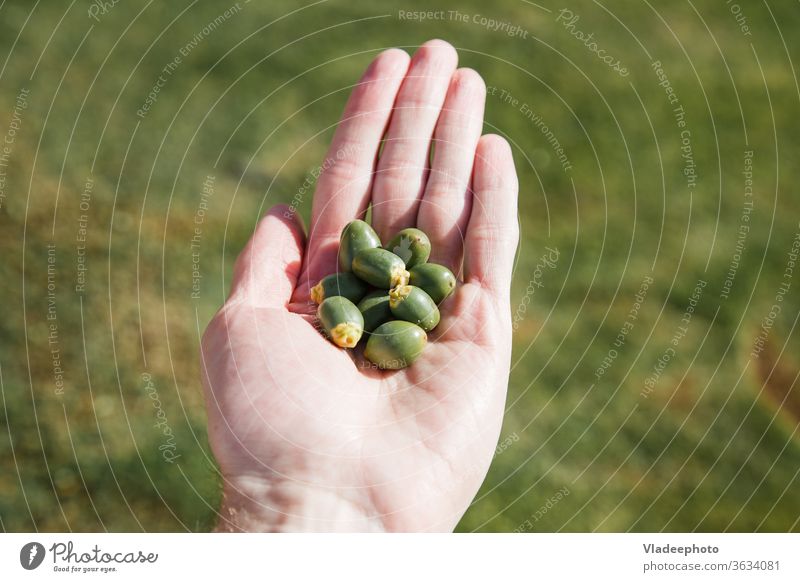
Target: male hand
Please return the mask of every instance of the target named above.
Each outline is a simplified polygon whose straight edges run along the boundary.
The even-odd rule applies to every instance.
[[[412,58],[397,48],[380,53],[354,88],[332,142],[315,192],[308,242],[295,212],[283,205],[269,210],[237,261],[230,298],[208,326],[202,342],[202,365],[209,420],[209,439],[224,479],[224,497],[218,529],[258,531],[452,531],[469,505],[488,471],[500,430],[509,374],[511,343],[510,283],[517,240],[517,178],[509,145],[497,135],[481,135],[486,87],[476,71],[458,68],[456,51],[444,41],[432,40],[420,47]],[[363,215],[372,203],[372,224],[384,242],[404,227],[417,226],[430,235],[433,251],[430,261],[448,265],[461,280],[456,292],[441,305],[442,318],[420,359],[404,370],[383,372],[359,356],[335,346],[316,330],[308,289],[337,268],[338,237],[346,223]]]

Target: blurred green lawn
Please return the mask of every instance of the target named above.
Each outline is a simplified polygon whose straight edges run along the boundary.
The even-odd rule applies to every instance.
[[[4,297],[0,328],[0,388],[0,527],[7,531],[137,531],[206,530],[213,524],[220,486],[206,440],[197,348],[203,327],[225,297],[232,262],[265,207],[295,200],[307,220],[311,195],[294,197],[321,159],[350,88],[373,55],[386,46],[414,47],[432,37],[446,38],[459,49],[462,65],[477,68],[493,91],[487,101],[486,130],[505,134],[513,144],[520,175],[522,238],[511,297],[518,321],[506,420],[495,463],[460,530],[800,531],[800,460],[797,332],[800,282],[784,276],[798,229],[798,86],[791,63],[799,57],[800,12],[793,3],[742,4],[750,34],[745,34],[724,1],[617,4],[575,1],[567,8],[580,19],[568,30],[553,3],[442,1],[434,8],[467,16],[419,23],[400,17],[399,11],[430,10],[424,2],[221,3],[121,1],[95,20],[88,16],[92,3],[6,1],[0,4],[0,133],[7,135],[20,91],[27,89],[0,196],[0,268]],[[626,78],[612,71],[571,30],[593,33],[597,45],[626,65]],[[652,65],[659,60],[684,111],[686,127],[681,129]],[[743,222],[745,152],[753,150],[753,210]],[[689,130],[697,186],[688,189],[681,130]],[[728,296],[723,293],[742,224],[749,227]],[[780,307],[758,358],[750,350],[775,303]],[[488,29],[476,15],[519,26],[528,38]],[[688,326],[681,322],[696,284],[706,282]],[[628,316],[645,276],[653,279],[634,321]],[[148,114],[137,116],[160,74],[165,80]],[[666,353],[672,355],[645,397],[645,383]],[[193,263],[191,241],[200,216],[199,263]],[[572,168],[564,170],[551,141],[557,138]],[[56,394],[54,356],[64,375],[63,394]],[[553,267],[539,264],[548,247],[559,252]],[[193,265],[201,272],[198,298],[192,298]],[[201,206],[207,176],[213,176],[214,194]],[[551,140],[525,111],[532,110],[552,132]],[[76,291],[79,264],[86,266],[84,291]],[[163,69],[194,42],[173,71]],[[604,357],[612,364],[597,379]],[[165,446],[165,422],[174,435]],[[777,302],[781,283],[791,285]],[[167,463],[161,451],[180,456]]]

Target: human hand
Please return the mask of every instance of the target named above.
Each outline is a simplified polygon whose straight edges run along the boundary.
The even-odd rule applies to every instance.
[[[509,145],[497,135],[481,135],[486,87],[477,72],[456,68],[457,54],[449,44],[435,40],[422,45],[412,58],[395,48],[378,55],[353,90],[334,137],[315,191],[308,243],[298,218],[287,206],[274,207],[260,222],[236,264],[230,298],[207,327],[202,343],[203,376],[209,419],[209,439],[224,479],[224,497],[218,530],[264,531],[452,531],[476,493],[487,472],[501,428],[511,353],[510,281],[517,240],[517,178]],[[364,214],[371,200],[373,226],[384,242],[403,227],[418,226],[430,236],[434,253],[429,260],[447,265],[463,282],[441,306],[442,318],[421,358],[404,370],[383,372],[358,356],[334,346],[315,329],[308,289],[336,269],[339,234],[346,223]]]

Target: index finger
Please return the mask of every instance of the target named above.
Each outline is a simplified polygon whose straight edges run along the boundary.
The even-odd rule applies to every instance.
[[[314,284],[321,277],[335,270],[338,239],[342,229],[350,221],[365,212],[369,199],[370,186],[379,147],[391,114],[396,95],[408,67],[409,55],[400,49],[389,49],[378,55],[370,65],[352,92],[325,159],[314,197],[305,262],[305,274],[301,276],[301,284],[308,283]]]

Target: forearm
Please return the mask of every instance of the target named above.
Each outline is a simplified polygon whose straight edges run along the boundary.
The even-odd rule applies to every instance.
[[[296,483],[277,483],[265,482],[259,479],[240,479],[235,482],[227,482],[223,492],[223,498],[215,531],[220,532],[371,532],[384,531],[383,523],[379,518],[368,515],[366,509],[332,490],[319,489]]]

